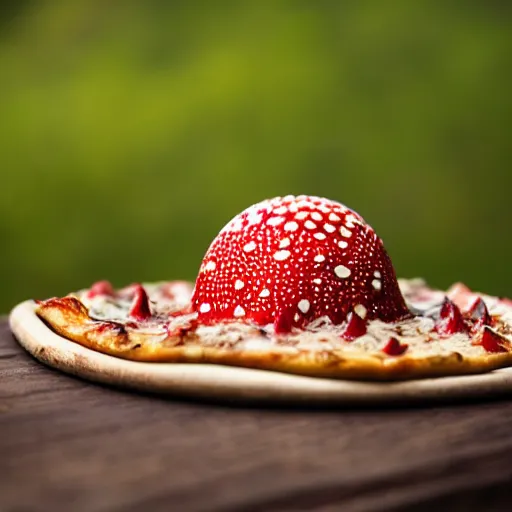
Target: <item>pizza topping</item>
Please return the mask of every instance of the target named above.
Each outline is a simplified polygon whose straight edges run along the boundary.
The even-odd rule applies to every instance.
[[[356,312],[350,312],[347,318],[347,323],[341,337],[347,341],[351,341],[362,336],[366,334],[367,330],[367,324],[365,320],[362,316]]]
[[[199,325],[196,318],[188,318],[186,322],[177,325],[172,327],[168,325],[167,328],[167,335],[171,337],[176,336],[180,338],[180,339],[186,336],[191,334],[196,331]]]
[[[470,290],[465,284],[459,282],[452,285],[448,290],[446,296],[452,301],[453,301],[458,308],[463,311],[467,310],[474,302],[479,296],[475,293]]]
[[[449,336],[458,333],[463,333],[468,331],[468,327],[465,322],[458,306],[447,297],[446,298],[441,308],[440,315],[435,327],[438,333],[443,336]]]
[[[492,326],[492,319],[487,307],[485,303],[481,297],[478,297],[477,299],[470,308],[467,313],[467,316],[474,322],[472,331],[476,331],[485,326]]]
[[[471,296],[477,297],[471,305],[467,296],[462,299],[460,295],[456,296],[458,303],[466,305],[466,311],[462,313],[460,307],[447,296],[442,304],[438,319],[434,328],[441,336],[446,337],[459,333],[476,333],[484,326],[491,326],[493,323],[492,318],[488,310],[487,306],[482,298],[471,292]],[[457,283],[457,287],[462,286]]]
[[[510,341],[504,337],[500,335],[495,331],[489,327],[485,326],[479,341],[477,344],[480,344],[486,351],[491,353],[506,352],[510,351],[512,347]]]
[[[193,289],[190,283],[186,281],[173,281],[169,282],[165,282],[161,284],[161,291],[164,298],[174,301],[180,304],[189,304]]]
[[[92,299],[98,296],[104,296],[102,295],[110,296],[114,296],[114,290],[111,283],[108,281],[104,280],[96,282],[92,285],[87,293],[87,298]]]
[[[397,356],[401,355],[408,349],[408,345],[400,342],[397,338],[391,337],[383,348],[383,352],[390,356]]]
[[[138,284],[133,285],[133,302],[128,315],[138,321],[142,321],[146,320],[151,317],[151,313],[148,296],[145,290],[142,285]]]
[[[326,316],[336,326],[348,319],[350,337],[355,323],[362,326],[360,314],[364,309],[364,317],[390,322],[409,317],[410,313],[400,292],[391,261],[381,241],[370,226],[355,212],[336,202],[309,196],[289,196],[262,202],[249,208],[234,218],[219,234],[212,243],[203,260],[192,299],[192,307],[199,315],[200,322],[206,324],[237,320],[260,325],[274,324],[276,333],[287,333],[294,328],[304,328],[314,320]]]
[[[476,331],[485,325],[491,326],[493,321],[486,304],[481,295],[472,291],[465,285],[461,283],[456,283],[451,286],[446,295],[464,312],[464,316],[468,321],[471,327],[472,331]],[[509,305],[512,305],[511,301]]]

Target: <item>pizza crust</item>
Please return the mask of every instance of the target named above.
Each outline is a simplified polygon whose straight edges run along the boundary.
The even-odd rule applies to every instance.
[[[512,367],[483,374],[412,380],[401,382],[365,382],[319,378],[220,365],[202,364],[149,363],[132,361],[104,354],[70,341],[51,330],[35,313],[35,304],[30,300],[15,307],[10,316],[11,329],[22,346],[41,362],[65,372],[94,381],[126,388],[176,396],[183,396],[232,401],[256,402],[318,406],[326,405],[339,406],[410,403],[453,400],[508,394],[512,391]]]

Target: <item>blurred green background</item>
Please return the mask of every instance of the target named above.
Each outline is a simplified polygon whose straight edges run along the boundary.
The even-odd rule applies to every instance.
[[[72,0],[1,2],[0,17],[0,312],[5,312],[21,299],[62,294],[105,277],[120,286],[136,280],[194,279],[203,254],[213,237],[230,218],[252,203],[277,195],[308,193],[337,199],[361,213],[383,238],[400,276],[425,276],[433,285],[446,287],[458,279],[487,292],[512,296],[511,115],[512,4],[500,1],[262,1],[137,1]]]

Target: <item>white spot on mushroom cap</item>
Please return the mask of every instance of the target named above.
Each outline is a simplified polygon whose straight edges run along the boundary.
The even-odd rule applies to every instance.
[[[210,311],[211,309],[211,307],[209,303],[202,303],[199,309],[200,313],[206,313]]]
[[[235,308],[234,312],[234,316],[236,317],[240,317],[245,316],[245,312],[244,308],[239,305]]]
[[[287,222],[284,226],[284,230],[287,231],[296,231],[298,228],[298,224],[294,221],[289,221],[291,222]]]
[[[313,235],[314,237],[315,238],[319,240],[324,240],[326,239],[326,235],[324,233],[318,232]]]
[[[325,261],[325,256],[324,256],[320,254],[314,257],[314,261],[320,263],[324,261]]]
[[[313,282],[316,284],[321,284],[322,282],[323,281],[319,278],[315,278],[314,280],[313,278]]]
[[[309,216],[309,212],[307,211],[300,211],[295,215],[295,219],[299,220],[303,220],[305,219]]]
[[[240,289],[244,288],[245,284],[244,282],[238,279],[236,281],[234,286],[236,290],[240,290]]]
[[[329,220],[333,222],[339,222],[341,219],[338,215],[334,213],[330,213],[329,216]]]
[[[301,196],[304,198],[302,198],[297,202],[297,206],[300,208],[313,208],[314,206],[314,204],[308,200],[307,196]]]
[[[270,226],[276,226],[280,224],[285,221],[284,217],[272,217],[267,220],[266,224]]]
[[[372,285],[374,289],[379,290],[381,290],[382,286],[382,284],[380,280],[376,279],[372,281]]]
[[[317,227],[317,225],[313,222],[309,220],[307,220],[304,224],[304,226],[308,229],[316,229]]]
[[[342,236],[347,237],[347,238],[352,236],[352,232],[348,230],[348,229],[343,226],[340,227],[340,232]]]
[[[280,250],[282,251],[277,251],[273,256],[276,261],[283,261],[287,259],[290,255],[291,254],[290,251],[286,250]]]
[[[324,225],[324,230],[329,233],[333,233],[336,229],[333,225],[327,223],[325,224]]]
[[[334,271],[336,275],[340,278],[346,278],[350,276],[351,274],[351,270],[345,266],[343,265],[339,265],[335,267]]]
[[[348,227],[353,228],[355,224],[360,224],[360,221],[352,214],[348,214],[345,218],[345,222],[347,226]]]
[[[262,219],[262,214],[257,212],[259,211],[255,210],[250,210],[248,216],[247,215],[248,225],[252,225],[261,223]]]
[[[338,246],[343,249],[347,248],[348,247],[348,243],[346,241],[342,240],[338,242]]]
[[[312,212],[311,216],[314,220],[318,221],[322,221],[323,219],[322,215],[318,212],[314,211],[316,212]]]
[[[305,314],[309,311],[310,307],[310,303],[309,300],[305,299],[303,299],[298,302],[298,307],[301,312]]]
[[[354,307],[354,311],[360,318],[365,319],[367,314],[367,309],[361,304],[359,304]]]
[[[270,295],[270,291],[266,288],[265,288],[260,292],[259,297],[264,298],[269,297]]]
[[[377,271],[374,272],[374,276],[379,279],[381,278],[381,272],[377,270]]]
[[[284,248],[289,246],[290,244],[290,240],[289,238],[285,238],[281,240],[279,244],[279,248]]]
[[[211,261],[208,261],[204,268],[206,272],[207,271],[211,271],[215,270],[216,266],[216,264],[215,262],[210,260]]]
[[[274,213],[278,215],[282,215],[286,213],[288,210],[288,209],[285,205],[279,207],[274,210]]]
[[[251,241],[244,245],[243,250],[246,252],[253,252],[256,247],[256,245],[254,241]]]

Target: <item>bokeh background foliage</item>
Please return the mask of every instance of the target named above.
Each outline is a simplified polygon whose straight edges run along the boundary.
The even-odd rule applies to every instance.
[[[400,276],[425,276],[433,285],[445,287],[457,279],[495,294],[512,295],[511,118],[512,4],[503,1],[467,2],[425,0],[380,2],[352,1],[106,1],[102,0],[20,1],[0,4],[0,312],[26,298],[62,294],[104,277],[120,286],[136,280],[194,278],[203,253],[219,229],[238,211],[263,198],[292,193],[309,193],[337,199],[360,212],[383,238]]]

